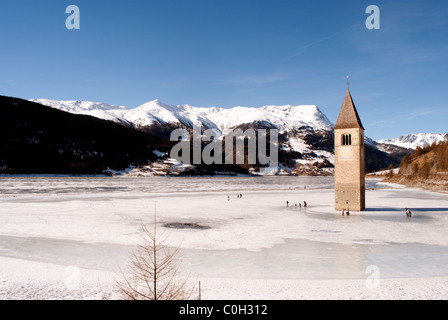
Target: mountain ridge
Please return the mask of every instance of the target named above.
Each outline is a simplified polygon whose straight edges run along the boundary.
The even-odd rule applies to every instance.
[[[329,130],[334,126],[316,105],[285,105],[281,106],[267,105],[259,108],[238,106],[233,108],[209,107],[195,107],[187,104],[181,105],[174,105],[166,104],[157,99],[145,103],[133,109],[121,106],[106,104],[103,108],[99,102],[84,102],[90,106],[89,109],[77,107],[83,101],[63,101],[44,99],[31,99],[30,101],[38,103],[54,108],[73,113],[78,113],[107,118],[109,120],[116,119],[114,121],[134,123],[138,127],[149,127],[154,124],[185,124],[191,126],[194,122],[199,121],[207,128],[219,129],[223,134],[232,128],[244,124],[259,121],[266,121],[278,128],[280,132],[304,126],[308,126],[318,129]],[[302,119],[299,123],[296,119]]]
[[[281,106],[267,105],[259,108],[238,106],[233,108],[209,107],[195,107],[187,104],[181,105],[174,105],[166,104],[157,99],[145,103],[133,109],[122,106],[84,101],[63,101],[44,99],[31,99],[30,101],[69,112],[82,114],[113,121],[159,137],[163,139],[169,139],[172,131],[178,128],[184,128],[191,132],[193,128],[193,124],[199,121],[202,125],[202,129],[217,129],[223,137],[230,131],[237,128],[244,129],[277,128],[280,134],[279,145],[280,156],[288,164],[289,168],[282,168],[289,174],[300,173],[325,174],[331,174],[334,166],[334,150],[333,131],[334,125],[316,105],[285,105]],[[411,153],[412,149],[394,144],[392,140],[375,141],[367,137],[365,139],[366,151],[366,163],[367,171],[374,171],[386,168],[391,165],[398,166],[405,155]]]
[[[448,133],[415,133],[403,135],[397,138],[387,139],[378,140],[377,143],[392,145],[415,150],[418,147],[422,148],[428,145],[444,141],[448,138]]]

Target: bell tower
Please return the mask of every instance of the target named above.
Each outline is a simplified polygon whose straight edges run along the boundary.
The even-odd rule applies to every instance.
[[[357,211],[361,211],[365,210],[365,157],[364,134],[364,129],[353,101],[349,88],[348,88],[337,122],[334,128],[335,154],[335,210],[340,211],[344,210]]]

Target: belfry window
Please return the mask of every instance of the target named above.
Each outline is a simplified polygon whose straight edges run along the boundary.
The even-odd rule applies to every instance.
[[[342,145],[351,145],[352,143],[351,138],[351,134],[343,134],[342,137]]]

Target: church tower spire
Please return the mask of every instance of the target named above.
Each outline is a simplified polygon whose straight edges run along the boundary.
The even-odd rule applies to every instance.
[[[334,128],[335,139],[335,210],[363,211],[365,208],[365,157],[364,134],[364,128],[361,121],[352,98],[349,87],[348,87],[337,122]]]
[[[351,95],[349,88],[347,88],[347,92],[337,121],[334,129],[355,128],[359,128],[364,130],[363,126],[356,108]]]

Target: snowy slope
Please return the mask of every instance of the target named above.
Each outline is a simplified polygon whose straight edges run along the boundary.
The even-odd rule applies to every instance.
[[[72,113],[88,115],[133,126],[138,129],[165,139],[169,137],[174,128],[192,128],[195,123],[200,122],[205,129],[214,128],[224,135],[234,128],[249,128],[272,127],[277,128],[282,135],[279,144],[280,149],[291,154],[297,152],[296,166],[308,166],[306,170],[314,170],[316,163],[329,169],[334,164],[333,145],[333,125],[316,105],[288,105],[280,106],[270,105],[257,108],[240,106],[231,108],[209,107],[195,107],[187,104],[181,105],[170,105],[157,100],[150,101],[135,108],[130,108],[102,103],[79,101],[58,101],[41,99],[31,101]],[[389,154],[386,143],[395,143],[391,141],[377,141],[386,145],[377,144],[366,136],[365,143],[375,149],[379,149]],[[419,134],[419,139],[403,139],[396,143],[406,143],[411,140],[415,144],[430,141],[435,137],[423,137]]]
[[[320,110],[315,106],[267,106],[259,108],[242,107],[226,108],[211,107],[207,108],[200,108],[187,105],[168,105],[156,100],[144,104],[134,109],[130,109],[124,116],[126,120],[135,123],[150,125],[157,121],[162,123],[177,124],[181,124],[192,127],[194,123],[200,122],[207,128],[214,128],[218,129],[223,133],[233,128],[243,124],[248,124],[256,122],[266,122],[272,124],[282,132],[288,131],[294,128],[299,128],[303,126],[309,126],[316,129],[324,129],[331,130],[332,124]]]
[[[216,125],[207,118],[208,113],[218,109],[219,108],[198,108],[187,105],[180,105],[178,106],[165,104],[157,100],[153,100],[142,105],[134,109],[130,109],[124,114],[124,118],[128,121],[133,123],[138,127],[150,126],[159,123],[163,124],[182,125],[189,127],[192,127],[194,123],[198,122],[198,121],[208,128],[216,128]]]
[[[420,133],[418,134],[410,134],[404,135],[398,138],[391,139],[387,139],[376,141],[379,143],[396,145],[397,146],[411,149],[415,149],[418,147],[423,147],[426,145],[430,145],[433,143],[446,140],[448,137],[448,135],[446,134]]]
[[[323,113],[319,110],[317,106],[306,105],[296,106],[287,105],[285,106],[266,106],[259,108],[236,107],[229,109],[223,109],[210,115],[210,119],[217,124],[218,128],[223,131],[227,130],[233,127],[247,123],[262,122],[266,122],[271,124],[278,128],[280,132],[285,132],[305,126],[309,126],[315,129],[332,130],[332,124]]]
[[[134,109],[102,103],[74,101],[58,101],[43,99],[35,99],[31,101],[72,113],[89,115],[104,119],[131,123],[138,127],[150,126],[158,123],[165,124],[181,125],[192,127],[194,123],[199,121],[207,128],[215,128],[224,133],[234,127],[244,124],[248,124],[256,122],[267,122],[273,125],[282,132],[288,131],[305,126],[321,130],[331,130],[333,126],[326,116],[315,105],[283,106],[266,106],[259,108],[242,107],[226,108],[211,107],[207,108],[200,108],[187,105],[173,105],[165,104],[157,100],[150,101]]]
[[[45,99],[31,99],[30,101],[61,110],[67,112],[76,114],[80,114],[92,116],[106,120],[109,120],[119,122],[127,122],[124,117],[124,115],[129,109],[123,106],[118,106],[105,103],[92,102],[88,101],[60,101]]]

